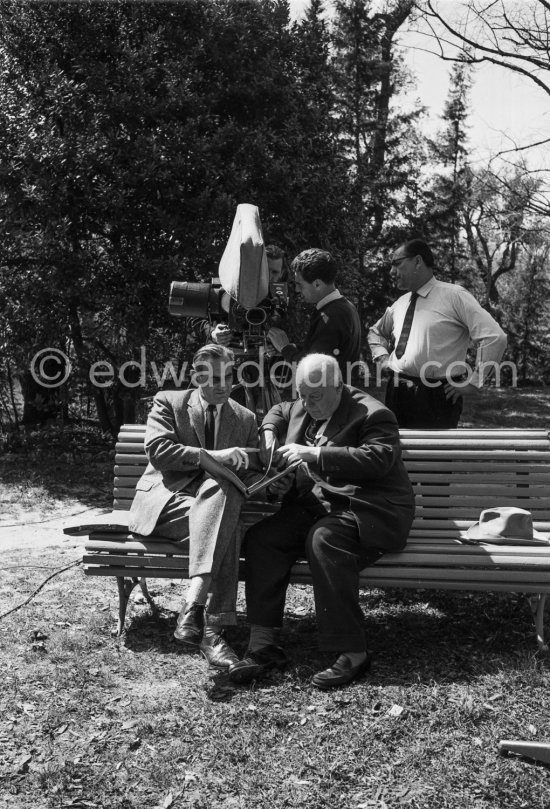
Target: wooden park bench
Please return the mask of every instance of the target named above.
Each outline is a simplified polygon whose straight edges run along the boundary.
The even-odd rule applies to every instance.
[[[363,588],[403,588],[522,593],[527,595],[533,612],[538,645],[544,650],[544,612],[546,597],[550,590],[550,546],[464,544],[461,539],[483,509],[500,506],[514,506],[530,510],[536,530],[550,533],[550,439],[545,430],[501,429],[457,429],[442,431],[401,431],[404,460],[416,495],[416,515],[406,549],[399,554],[387,554],[362,572],[360,581]],[[119,593],[118,634],[123,631],[129,596],[136,584],[140,584],[145,598],[154,606],[146,585],[146,578],[188,578],[188,557],[175,543],[128,534],[127,516],[134,494],[134,488],[147,463],[143,445],[145,425],[126,425],[121,428],[116,447],[114,494],[114,511],[95,524],[65,527],[65,534],[88,534],[83,559],[86,576],[116,576]],[[274,508],[263,502],[246,502],[243,511],[243,523],[250,525]],[[306,561],[300,561],[292,569],[292,583],[311,583],[311,575]]]

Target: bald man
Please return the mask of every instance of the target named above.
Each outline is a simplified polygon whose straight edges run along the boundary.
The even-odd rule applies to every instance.
[[[321,354],[311,354],[298,363],[296,381],[300,399],[275,405],[264,418],[261,429],[261,445],[265,453],[273,446],[284,463],[302,462],[290,483],[287,477],[278,483],[278,493],[284,493],[281,511],[250,528],[246,537],[246,601],[251,633],[246,657],[229,667],[231,680],[245,683],[272,668],[283,668],[287,661],[284,651],[275,643],[276,629],[282,625],[286,592],[292,565],[300,558],[308,559],[312,575],[320,650],[337,655],[334,664],[313,676],[313,685],[325,689],[348,683],[364,674],[370,665],[359,598],[359,571],[376,561],[382,553],[403,550],[414,516],[414,496],[402,461],[397,422],[390,410],[367,394],[344,384],[336,358]]]

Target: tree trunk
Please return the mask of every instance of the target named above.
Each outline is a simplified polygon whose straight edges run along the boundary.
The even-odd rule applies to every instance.
[[[116,437],[118,431],[112,422],[104,393],[104,389],[93,386],[93,395],[96,407],[97,414],[101,429],[104,432],[108,432],[115,437]]]
[[[59,410],[58,394],[56,389],[47,388],[38,384],[30,372],[26,371],[22,380],[22,392],[24,401],[22,421],[22,424],[26,426],[33,426],[42,425],[48,420],[56,418]]]

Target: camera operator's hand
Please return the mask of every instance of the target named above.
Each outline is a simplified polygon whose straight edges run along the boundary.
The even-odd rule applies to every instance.
[[[226,323],[218,323],[211,333],[211,339],[213,342],[223,346],[227,346],[230,342],[232,337],[232,332],[229,328]]]
[[[225,466],[235,468],[238,470],[242,467],[247,470],[249,462],[249,457],[246,451],[239,447],[234,447],[220,450],[209,450],[208,454],[217,461]]]
[[[275,327],[271,327],[268,331],[266,336],[268,340],[272,343],[276,350],[280,352],[282,349],[290,343],[290,341],[285,331],[279,328]]]
[[[279,442],[276,433],[272,430],[262,430],[260,434],[260,461],[264,467],[267,467],[271,456],[271,450],[273,446],[273,459],[276,460],[278,453]]]
[[[265,357],[269,359],[277,355],[278,352],[272,344],[267,344],[267,342],[263,353]]]

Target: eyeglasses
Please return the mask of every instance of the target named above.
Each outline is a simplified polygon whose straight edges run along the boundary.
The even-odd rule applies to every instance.
[[[396,267],[400,265],[403,261],[408,259],[412,257],[410,256],[404,256],[396,260],[392,260],[390,264],[390,267]]]

